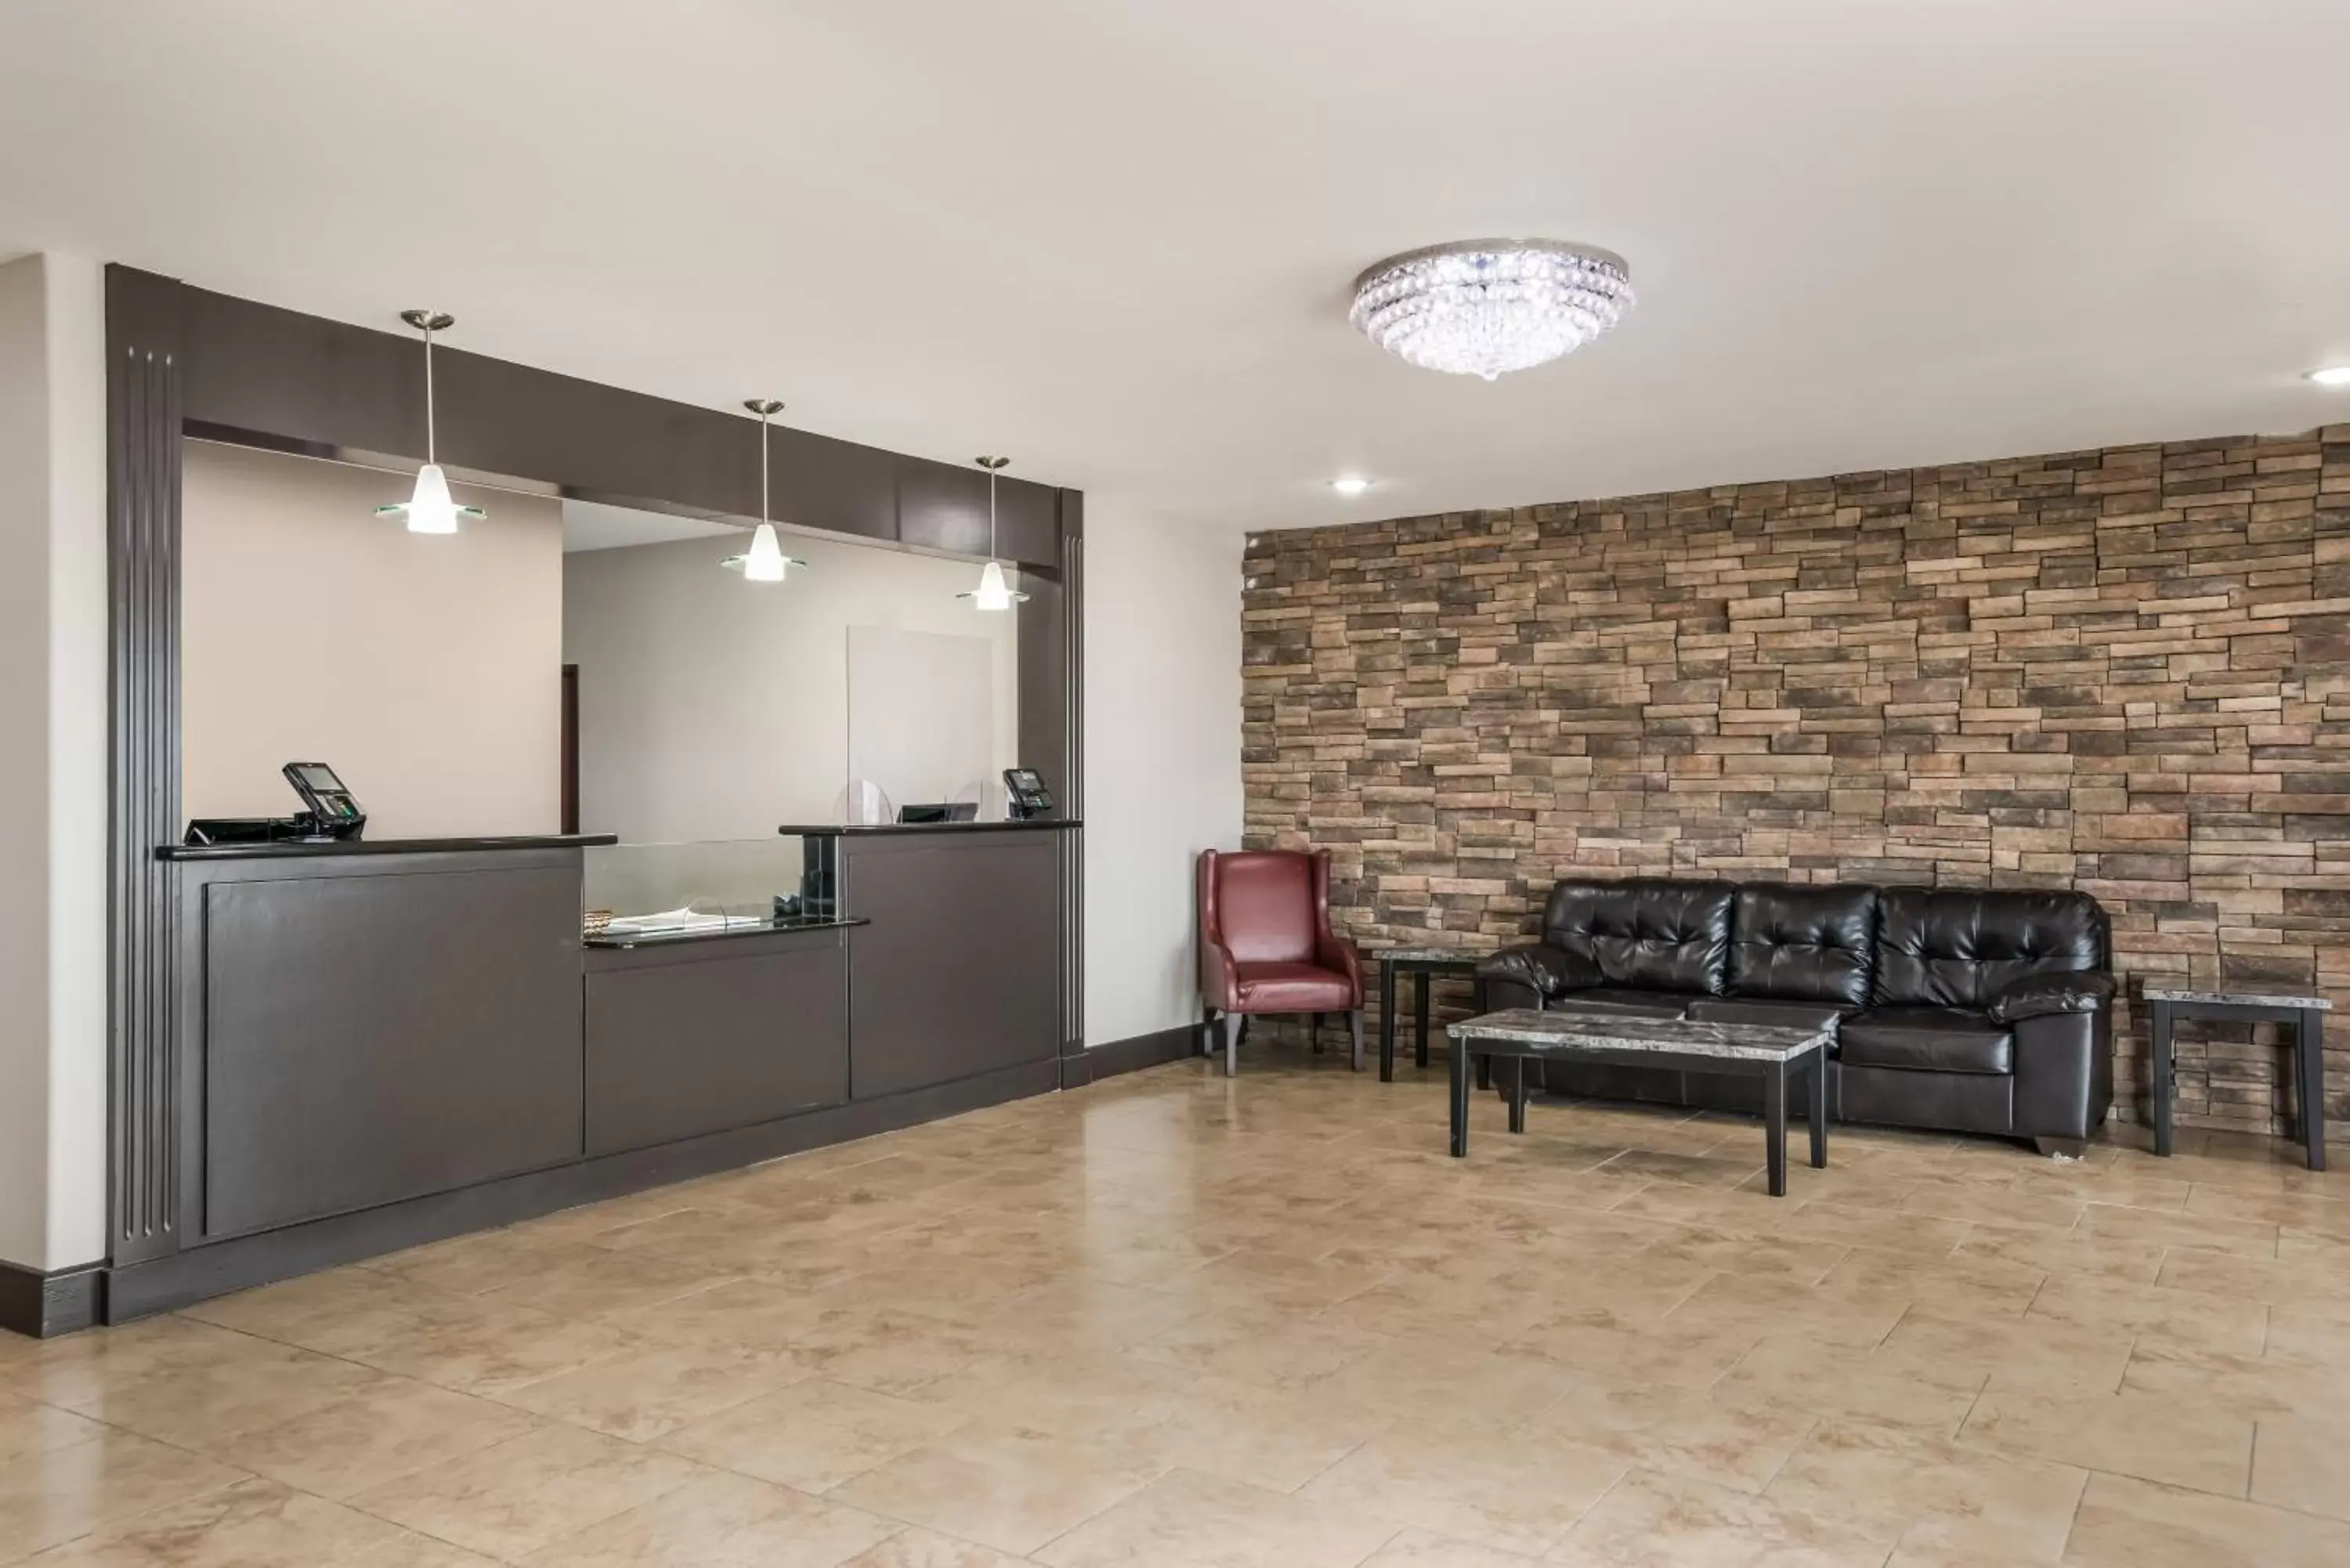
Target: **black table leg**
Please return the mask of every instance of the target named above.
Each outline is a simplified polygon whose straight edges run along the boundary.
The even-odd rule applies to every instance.
[[[1456,1158],[1465,1158],[1468,1146],[1470,1096],[1470,1071],[1468,1064],[1471,1053],[1466,1041],[1457,1038],[1451,1042],[1450,1053],[1451,1154]]]
[[[1432,974],[1424,971],[1416,975],[1414,1010],[1414,1023],[1416,1033],[1415,1058],[1417,1066],[1424,1070],[1429,1064],[1429,1033]]]
[[[1807,1116],[1811,1146],[1811,1165],[1815,1168],[1825,1168],[1827,1165],[1826,1145],[1828,1060],[1825,1050],[1814,1052],[1810,1075],[1810,1097]]]
[[[1392,1082],[1394,1077],[1395,1037],[1398,1012],[1395,988],[1399,980],[1399,971],[1391,960],[1381,962],[1381,1007],[1379,1029],[1379,1077],[1382,1082]]]
[[[2324,1012],[2315,1009],[2302,1009],[2299,1014],[2296,1033],[2300,1110],[2308,1168],[2315,1172],[2325,1169],[2323,1049]]]
[[[1786,1069],[1783,1062],[1773,1063],[1764,1072],[1764,1085],[1767,1178],[1770,1196],[1783,1196],[1786,1190],[1785,1146],[1786,1118]]]
[[[1509,1090],[1508,1129],[1512,1134],[1523,1134],[1527,1102],[1526,1077],[1526,1058],[1521,1055],[1510,1059],[1511,1077]]]
[[[2173,1151],[2173,1012],[2171,1003],[2158,1001],[2151,1003],[2151,1089],[2155,1149],[2157,1156],[2168,1157]]]

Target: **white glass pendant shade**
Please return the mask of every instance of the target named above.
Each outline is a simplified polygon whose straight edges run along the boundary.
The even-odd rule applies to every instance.
[[[744,579],[754,582],[775,583],[784,581],[786,575],[786,559],[782,551],[777,533],[772,524],[763,522],[755,532],[743,567]]]
[[[972,601],[974,609],[986,612],[1008,611],[1014,604],[1024,601],[1031,596],[1011,588],[1001,563],[990,560],[983,567],[978,587],[974,590],[957,596]]]
[[[761,523],[754,531],[747,552],[724,557],[720,564],[727,569],[739,571],[746,581],[770,584],[784,583],[793,568],[806,569],[807,563],[804,560],[787,556],[782,551],[778,532],[771,523]]]
[[[410,501],[377,508],[380,515],[403,517],[409,532],[426,535],[452,535],[458,532],[460,518],[478,520],[487,515],[483,509],[455,504],[443,470],[436,463],[427,463],[419,471]]]
[[[406,526],[411,533],[441,535],[454,534],[458,526],[457,512],[443,470],[436,463],[428,463],[421,469],[407,509]]]

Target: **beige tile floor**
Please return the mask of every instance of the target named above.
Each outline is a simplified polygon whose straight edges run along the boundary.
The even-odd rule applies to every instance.
[[[0,1336],[0,1563],[435,1568],[489,1563],[885,1568],[1251,1564],[1385,1568],[2081,1565],[2350,1565],[2350,1175],[2311,1176],[2288,1147],[2189,1136],[2167,1162],[2122,1136],[2066,1164],[1999,1143],[1838,1128],[1827,1171],[1795,1168],[1787,1199],[1762,1196],[1761,1137],[1752,1122],[1601,1106],[1539,1106],[1520,1139],[1482,1096],[1471,1158],[1448,1159],[1439,1075],[1383,1085],[1338,1061],[1263,1049],[1235,1082],[1190,1063],[212,1302],[173,1317],[43,1345]]]

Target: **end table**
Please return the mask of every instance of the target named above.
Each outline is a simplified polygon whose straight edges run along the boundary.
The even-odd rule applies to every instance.
[[[2323,1040],[2324,1017],[2333,1005],[2326,998],[2286,993],[2214,991],[2147,985],[2142,992],[2151,1010],[2152,1085],[2156,1155],[2169,1157],[2173,1142],[2173,1032],[2178,1019],[2279,1022],[2295,1024],[2294,1044],[2302,1137],[2310,1170],[2324,1170],[2324,1135]]]
[[[1415,1065],[1424,1069],[1429,1064],[1429,1038],[1431,977],[1443,973],[1475,977],[1476,967],[1487,954],[1451,947],[1401,946],[1382,950],[1377,955],[1380,969],[1381,1008],[1379,1039],[1379,1075],[1381,1082],[1393,1082],[1399,980],[1407,973],[1416,977],[1414,1003]],[[1485,1012],[1482,981],[1477,981],[1472,1014]]]

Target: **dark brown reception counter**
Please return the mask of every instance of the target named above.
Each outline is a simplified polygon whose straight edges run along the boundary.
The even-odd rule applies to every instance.
[[[120,1128],[126,1179],[146,1183],[171,1222],[140,1256],[116,1258],[103,1314],[119,1323],[236,1288],[1055,1088],[1067,1025],[1059,891],[1074,822],[879,829],[791,827],[832,865],[825,905],[767,927],[658,937],[582,938],[583,858],[608,835],[167,847],[176,942],[170,992],[174,1126]]]
[[[1045,820],[853,826],[785,825],[778,832],[804,839],[813,877],[831,880],[838,913],[868,921],[850,948],[849,981],[854,1038],[850,1083],[855,1098],[877,1098],[978,1075],[1027,1070],[1057,1072],[1064,1023],[1060,883],[1078,823]]]

